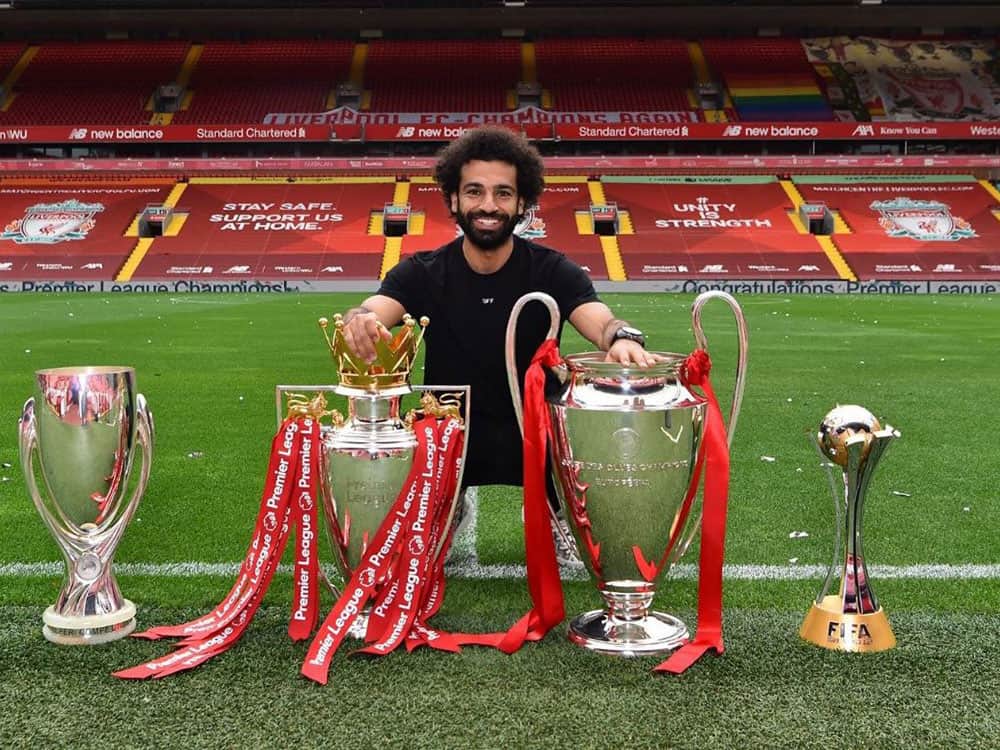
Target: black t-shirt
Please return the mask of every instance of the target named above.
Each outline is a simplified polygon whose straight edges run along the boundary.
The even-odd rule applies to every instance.
[[[413,317],[428,316],[431,320],[426,330],[425,383],[436,385],[471,385],[471,406],[469,440],[463,483],[467,485],[494,484],[522,485],[522,445],[506,375],[504,344],[507,322],[515,302],[525,293],[539,291],[553,296],[559,307],[562,322],[581,304],[599,299],[587,273],[563,254],[514,236],[514,250],[508,261],[496,273],[480,274],[472,270],[462,255],[462,237],[434,251],[418,253],[403,260],[387,274],[377,293],[397,300]],[[515,352],[521,383],[533,355],[545,338],[550,325],[548,311],[542,303],[532,302],[522,309],[517,330]]]

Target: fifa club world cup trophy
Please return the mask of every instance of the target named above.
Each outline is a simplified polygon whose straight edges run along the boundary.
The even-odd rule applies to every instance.
[[[825,416],[815,437],[816,443],[830,477],[836,517],[835,549],[828,574],[800,630],[800,636],[810,643],[833,650],[852,652],[874,652],[894,648],[896,640],[888,620],[873,591],[862,544],[863,506],[871,479],[886,448],[901,434],[888,425],[883,428],[872,413],[858,405],[836,406]],[[830,593],[839,571],[839,586],[836,593]],[[843,482],[837,483],[835,474],[839,467]]]

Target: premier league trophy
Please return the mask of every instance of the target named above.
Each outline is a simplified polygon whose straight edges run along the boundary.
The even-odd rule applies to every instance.
[[[321,412],[333,422],[322,429],[320,494],[337,568],[345,580],[349,579],[407,480],[418,443],[412,424],[418,414],[439,417],[460,417],[463,401],[468,406],[469,386],[410,386],[409,379],[428,319],[422,317],[418,333],[416,321],[407,314],[398,333],[389,342],[380,338],[376,343],[376,360],[369,364],[352,355],[344,340],[342,317],[335,315],[332,336],[328,333],[329,320],[319,320],[339,373],[338,386],[280,385],[275,389],[279,419],[284,395],[312,392],[325,403],[323,391],[347,397],[347,417],[335,410]],[[456,490],[449,499],[446,528],[454,526],[462,468],[457,466]],[[420,394],[419,409],[403,414],[400,400],[415,392]],[[364,637],[368,618],[361,616],[350,630],[357,637]],[[434,556],[442,554],[451,537],[443,534]],[[324,579],[336,597],[341,594],[324,575]]]
[[[606,607],[579,615],[569,624],[569,640],[587,649],[622,656],[664,654],[688,639],[688,627],[676,616],[651,610],[659,582],[688,548],[700,527],[702,506],[692,487],[705,424],[707,399],[690,391],[680,377],[685,355],[660,352],[661,361],[647,369],[605,361],[605,352],[568,355],[554,370],[559,385],[545,392],[553,432],[552,459],[556,489],[581,556],[602,597]],[[725,292],[708,292],[696,298],[692,311],[694,332],[699,348],[707,349],[700,316],[703,305],[713,297],[727,302],[737,319],[739,346],[733,402],[728,424],[728,439],[732,437],[744,390],[747,348],[747,326],[739,305]],[[525,304],[536,300],[548,306],[551,322],[549,338],[554,338],[560,316],[554,299],[542,293],[529,293],[515,303],[508,326],[506,345],[508,376],[518,416],[522,420],[519,380],[514,362],[514,335],[518,315]]]
[[[862,545],[863,504],[873,474],[886,448],[900,433],[887,424],[884,429],[870,411],[856,405],[834,407],[824,418],[815,439],[830,477],[836,517],[836,538],[833,558],[826,578],[800,630],[800,636],[809,642],[828,649],[852,652],[875,652],[893,648],[896,642],[891,626],[872,589]],[[838,490],[832,467],[838,466],[842,473],[842,490]],[[838,568],[840,572],[838,593],[830,594]],[[846,538],[846,554],[842,553]]]
[[[20,455],[28,489],[37,508],[64,555],[68,570],[57,602],[43,613],[44,637],[58,644],[100,644],[127,636],[135,627],[135,605],[122,597],[112,570],[112,555],[147,486],[153,447],[153,420],[142,395],[136,392],[134,369],[125,367],[69,367],[37,371],[33,397],[26,401],[20,423]],[[141,448],[142,458],[137,478],[129,488],[137,446]]]

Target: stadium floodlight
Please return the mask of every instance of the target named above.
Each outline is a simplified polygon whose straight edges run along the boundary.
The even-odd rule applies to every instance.
[[[879,5],[883,4],[883,0],[859,0],[859,5]]]

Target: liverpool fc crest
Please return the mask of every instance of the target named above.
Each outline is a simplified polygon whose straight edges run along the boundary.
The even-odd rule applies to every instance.
[[[52,244],[63,241],[84,239],[95,224],[95,214],[104,210],[104,205],[100,203],[84,203],[71,199],[59,203],[45,204],[37,204],[26,209],[23,218],[9,222],[0,235],[0,239],[11,240],[20,244]]]
[[[901,197],[888,201],[876,201],[870,204],[870,208],[881,213],[880,224],[890,238],[909,238],[924,241],[956,241],[960,239],[976,237],[976,233],[968,222],[961,217],[953,216],[948,205],[937,201],[914,200],[906,197]]]

